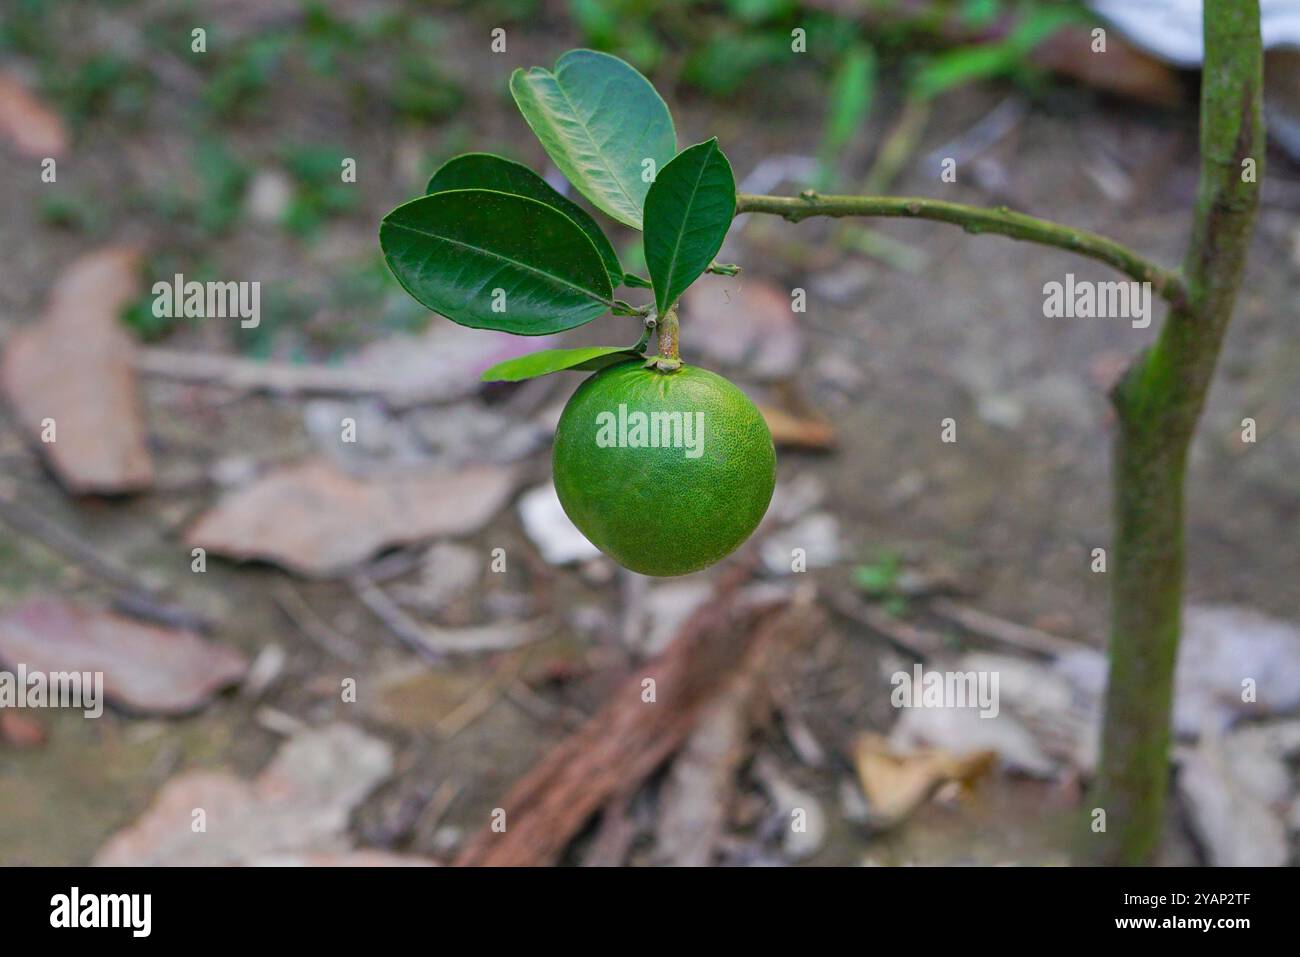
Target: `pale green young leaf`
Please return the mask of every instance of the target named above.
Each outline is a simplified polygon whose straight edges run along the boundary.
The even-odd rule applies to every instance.
[[[573,50],[561,56],[554,72],[538,67],[513,72],[510,85],[516,103],[553,162],[581,193],[612,218],[638,229],[642,227],[644,203],[652,178],[676,153],[676,135],[668,107],[646,78],[625,62],[610,55],[589,50]]]
[[[483,372],[481,379],[486,382],[501,381],[515,382],[567,370],[580,371],[595,371],[623,361],[641,358],[638,352],[626,347],[601,346],[580,348],[543,350],[502,362]]]

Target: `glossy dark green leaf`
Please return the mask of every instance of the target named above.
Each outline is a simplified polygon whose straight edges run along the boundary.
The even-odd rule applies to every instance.
[[[604,262],[613,287],[623,283],[623,271],[614,247],[590,214],[554,189],[542,177],[526,166],[493,154],[483,153],[468,153],[451,158],[433,174],[426,189],[427,194],[463,189],[487,189],[527,197],[551,206],[568,216],[589,238]]]
[[[573,50],[560,57],[554,72],[538,67],[513,72],[510,87],[516,103],[553,162],[581,193],[609,216],[635,228],[642,228],[644,202],[651,180],[676,153],[676,137],[669,109],[647,79],[625,62],[610,55],[589,50]]]
[[[485,371],[481,377],[482,381],[520,381],[566,370],[595,371],[616,363],[641,357],[637,352],[625,347],[600,346],[580,348],[543,350],[499,363]]]
[[[622,279],[622,284],[630,288],[653,288],[650,281],[633,273],[625,273]]]
[[[441,192],[419,198],[394,209],[381,223],[380,240],[388,266],[405,289],[425,306],[462,325],[530,336],[562,331],[591,321],[611,308],[613,292],[605,265],[588,237],[572,220],[551,206],[526,197],[487,190],[473,189]]]
[[[661,170],[646,198],[644,248],[659,313],[663,314],[708,267],[719,250],[729,228],[735,211],[736,189],[731,167],[715,138],[684,150]]]

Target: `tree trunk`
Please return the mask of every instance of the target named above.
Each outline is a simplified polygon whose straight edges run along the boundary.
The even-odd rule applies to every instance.
[[[1230,318],[1252,231],[1264,161],[1264,133],[1261,113],[1262,65],[1258,0],[1206,0],[1204,14],[1205,55],[1201,102],[1201,176],[1191,242],[1185,264],[1187,302],[1173,308],[1154,347],[1140,355],[1111,395],[1118,414],[1113,466],[1115,538],[1111,585],[1110,675],[1106,699],[1101,758],[1090,809],[1105,811],[1105,831],[1098,830],[1094,816],[1088,857],[1100,864],[1146,863],[1160,838],[1169,773],[1168,759],[1175,664],[1180,633],[1184,566],[1183,493],[1188,452]]]

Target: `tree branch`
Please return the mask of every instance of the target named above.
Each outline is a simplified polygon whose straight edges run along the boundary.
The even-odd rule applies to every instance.
[[[1106,263],[1140,282],[1150,282],[1155,293],[1177,307],[1186,301],[1186,289],[1177,272],[1161,268],[1119,243],[1096,234],[1018,213],[1005,207],[984,208],[919,197],[823,195],[809,190],[794,198],[739,193],[735,213],[763,213],[779,215],[792,222],[816,216],[839,217],[853,216],[915,218],[949,223],[960,226],[972,234],[991,233],[1069,250]]]

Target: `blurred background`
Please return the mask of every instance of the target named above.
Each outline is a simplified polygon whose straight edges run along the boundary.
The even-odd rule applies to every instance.
[[[482,387],[477,374],[499,360],[544,346],[635,342],[635,321],[608,317],[544,342],[464,329],[429,313],[402,292],[379,255],[377,223],[455,153],[481,149],[523,162],[563,185],[510,99],[508,75],[583,45],[619,54],[648,75],[673,109],[681,146],[717,135],[745,192],[907,193],[1017,209],[1106,234],[1172,267],[1184,253],[1197,177],[1198,4],[1168,0],[1142,7],[986,0],[483,0],[476,2],[241,0],[2,0],[0,28],[0,391],[0,668],[103,670],[110,708],[91,721],[76,710],[0,710],[0,864],[123,863],[1060,864],[1078,842],[1080,802],[1093,764],[1108,600],[1094,550],[1108,547],[1109,385],[1160,323],[1044,319],[1044,283],[1118,278],[1090,259],[925,222],[737,220],[721,257],[743,272],[700,282],[683,304],[683,358],[730,376],[764,408],[779,448],[778,492],[754,540],[718,567],[681,580],[644,580],[603,559],[565,520],[550,484],[550,432],[579,374]],[[1188,493],[1189,605],[1179,680],[1174,779],[1162,864],[1297,863],[1296,753],[1300,753],[1300,354],[1295,321],[1300,294],[1300,3],[1265,3],[1271,146],[1249,271],[1193,455]],[[999,716],[891,706],[891,675],[924,668],[1000,674]],[[154,284],[189,280],[260,284],[260,321],[158,316]],[[643,272],[638,235],[610,227],[626,267]],[[659,675],[660,709],[640,703],[645,674]],[[491,841],[498,809],[513,843]]]

